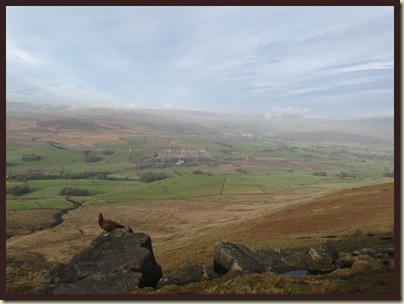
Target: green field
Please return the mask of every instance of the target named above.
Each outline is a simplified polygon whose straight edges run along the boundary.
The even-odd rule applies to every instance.
[[[69,130],[57,130],[31,126],[24,129],[7,130],[6,155],[7,190],[16,185],[29,187],[29,192],[20,196],[6,195],[7,208],[16,209],[49,208],[69,208],[69,203],[59,193],[64,187],[84,188],[90,195],[79,199],[102,201],[162,199],[197,196],[269,193],[307,193],[328,191],[335,188],[392,180],[384,174],[394,171],[394,161],[393,146],[379,143],[371,144],[325,140],[315,142],[303,139],[289,140],[276,137],[255,135],[240,125],[232,129],[218,121],[211,120],[194,124],[193,118],[185,121],[175,118],[149,120],[148,116],[138,115],[135,122],[128,116],[115,119],[126,126],[125,132],[113,143],[93,143],[90,149],[85,144],[72,147],[51,141],[60,131],[69,133]],[[140,178],[145,172],[164,173],[169,178],[149,183],[142,183]],[[32,134],[31,140],[18,138],[23,132]],[[26,155],[40,156],[38,160],[23,160]],[[26,118],[14,118],[16,123],[27,123]],[[104,129],[94,131],[93,136],[101,136]],[[98,124],[97,118],[86,117]],[[317,176],[318,172],[325,172],[326,176]],[[79,131],[75,129],[73,133],[77,136]],[[40,142],[35,138],[46,138]],[[244,133],[253,135],[244,137]]]

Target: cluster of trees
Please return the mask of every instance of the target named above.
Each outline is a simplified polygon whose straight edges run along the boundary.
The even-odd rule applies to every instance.
[[[64,178],[67,179],[82,179],[93,178],[103,180],[108,179],[108,176],[109,172],[104,171],[100,171],[98,172],[83,172],[75,173],[65,174]]]
[[[346,172],[344,171],[339,171],[341,172],[336,175],[336,176],[340,178],[356,178],[356,175],[353,173]]]
[[[105,149],[107,150],[103,150],[101,153],[101,154],[109,156],[110,155],[114,154],[115,151],[113,150]]]
[[[207,171],[202,170],[198,169],[194,170],[193,169],[192,173],[195,174],[205,175],[212,176],[213,174]]]
[[[38,161],[42,159],[43,158],[39,155],[32,154],[28,155],[24,155],[22,158],[23,161]]]
[[[245,174],[249,173],[249,170],[248,170],[244,168],[237,168],[234,170],[236,173],[240,173]]]
[[[57,175],[56,174],[42,173],[38,172],[34,174],[30,172],[23,174],[9,174],[7,177],[8,180],[20,181],[24,182],[28,180],[43,180],[66,179],[86,179],[91,178],[103,180],[115,180],[115,178],[108,177],[109,172],[102,171],[100,172],[89,172],[71,173],[63,174],[61,173]]]
[[[30,192],[30,190],[28,186],[26,185],[15,185],[17,186],[13,186],[6,190],[6,193],[15,196],[19,196]]]
[[[86,158],[87,156],[96,157],[101,157],[101,161],[103,159],[101,156],[91,155],[89,154],[93,151],[89,150],[82,150],[83,154]],[[100,154],[105,155],[111,155],[115,153],[115,151],[110,149],[106,149],[100,152],[102,153]]]
[[[59,193],[60,195],[65,196],[89,196],[90,194],[88,190],[81,188],[70,187],[66,187],[62,189],[61,189]]]
[[[156,181],[165,179],[169,177],[169,175],[165,173],[156,173],[149,171],[140,175],[139,180],[142,182],[146,183],[150,183]]]
[[[100,156],[94,155],[87,155],[84,157],[84,161],[88,163],[97,162],[102,161],[104,158]]]
[[[312,173],[314,174],[312,175],[317,176],[327,176],[327,172],[321,171],[316,171]]]

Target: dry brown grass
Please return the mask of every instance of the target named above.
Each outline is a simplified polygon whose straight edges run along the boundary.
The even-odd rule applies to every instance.
[[[212,264],[213,244],[219,240],[224,240],[241,243],[252,248],[272,247],[289,248],[296,248],[306,246],[310,244],[318,244],[330,241],[327,237],[332,236],[339,240],[347,239],[359,231],[366,233],[370,232],[379,234],[393,231],[394,198],[393,193],[394,183],[370,186],[333,193],[313,200],[303,201],[297,204],[290,204],[278,209],[270,209],[259,216],[214,228],[199,236],[188,240],[181,241],[170,247],[158,246],[157,256],[164,266],[168,268],[176,267],[181,263],[190,259],[203,264]]]
[[[79,130],[72,129],[60,130],[49,128],[47,133],[42,133],[35,129],[37,125],[37,120],[35,120],[8,118],[6,123],[7,133],[7,139],[30,141],[34,137],[35,141],[43,143],[51,141],[61,143],[64,145],[73,149],[84,146],[100,144],[127,144],[121,138],[133,136],[155,136],[156,133],[148,130],[123,128],[116,128],[111,121],[107,123],[100,119],[96,123],[101,127],[107,128],[101,132],[97,131]]]
[[[23,235],[32,233],[32,232],[48,228],[53,225],[56,221],[53,216],[56,211],[48,209],[45,210],[41,209],[35,209],[31,210],[6,210],[6,236],[7,238],[18,235]]]
[[[384,233],[393,231],[393,194],[394,183],[388,183],[335,192],[326,195],[280,194],[276,195],[262,194],[213,196],[166,200],[143,201],[141,200],[116,203],[84,203],[82,207],[73,210],[63,216],[63,224],[29,234],[12,237],[6,241],[7,253],[10,261],[20,261],[28,251],[42,256],[46,263],[52,264],[56,262],[67,263],[74,254],[88,246],[90,242],[102,232],[97,223],[97,213],[102,212],[106,218],[112,219],[151,236],[157,262],[162,265],[163,272],[168,272],[187,261],[208,265],[213,264],[213,255],[214,243],[219,240],[242,243],[251,248],[274,247],[299,247],[326,242],[331,234],[338,240],[344,240],[358,232]],[[19,220],[22,230],[31,221],[32,226],[49,217],[48,214],[28,217],[26,212],[15,211],[7,220],[7,224],[16,228]],[[38,277],[32,274],[31,279],[38,283]],[[31,278],[28,270],[27,279]]]

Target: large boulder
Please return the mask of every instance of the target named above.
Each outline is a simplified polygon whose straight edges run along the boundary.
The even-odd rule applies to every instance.
[[[264,260],[256,253],[252,251],[243,245],[226,242],[222,241],[218,241],[215,245],[214,256],[214,271],[223,274],[229,271],[236,270],[243,271],[251,273],[261,273],[266,272],[270,270],[266,265]]]
[[[157,289],[161,288],[168,285],[185,285],[192,282],[200,282],[203,277],[203,271],[201,267],[193,263],[187,262],[176,269],[171,273],[161,278],[156,288]]]
[[[293,250],[270,248],[261,249],[257,251],[258,255],[264,260],[266,264],[273,272],[280,273],[288,272],[298,270],[306,270],[310,273],[315,274],[329,272],[335,270],[335,262],[339,257],[339,253],[330,247],[324,246],[314,246],[299,250]]]
[[[215,244],[214,261],[214,271],[223,274],[232,270],[238,270],[253,273],[259,273],[271,271],[280,274],[287,272],[299,270],[304,270],[310,273],[316,274],[329,272],[335,269],[335,262],[339,257],[339,253],[331,247],[325,246],[313,246],[305,249],[297,250],[292,250],[273,248],[268,248],[260,249],[255,252],[242,245],[220,241]]]
[[[271,269],[271,271],[275,272],[279,274],[295,270],[303,270],[307,268],[307,264],[306,262],[307,258],[307,254],[303,252],[294,250],[281,249],[275,248],[267,248],[263,249],[257,250],[257,254],[263,259],[267,267]]]
[[[37,292],[41,294],[121,294],[130,293],[136,286],[141,287],[155,287],[162,276],[161,266],[156,263],[154,256],[150,237],[142,233],[130,233],[130,231],[123,229],[115,229],[106,236],[102,234],[98,237],[83,251],[75,255],[67,265],[63,264],[58,264],[48,272]]]
[[[320,246],[312,246],[314,247],[309,247],[308,251],[307,268],[309,272],[314,274],[319,273],[326,273],[335,270],[335,264],[334,266],[335,261],[339,258],[339,253],[332,249],[332,248]]]

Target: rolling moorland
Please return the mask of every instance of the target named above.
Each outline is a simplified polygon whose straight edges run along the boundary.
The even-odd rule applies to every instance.
[[[241,243],[253,249],[268,247],[295,248],[318,244],[330,244],[346,251],[368,248],[394,247],[393,219],[394,211],[394,156],[393,119],[381,118],[351,121],[311,120],[284,117],[268,119],[261,117],[180,111],[80,109],[12,103],[7,104],[6,179],[7,292],[11,294],[32,293],[48,269],[55,263],[67,263],[75,253],[83,249],[103,231],[98,227],[97,213],[101,212],[108,217],[151,236],[156,259],[166,274],[187,261],[208,265],[212,264],[213,244],[219,240]],[[393,265],[373,265],[351,276],[322,278],[307,276],[303,289],[298,278],[280,278],[271,274],[252,275],[244,274],[228,274],[216,280],[157,290],[134,290],[134,293],[242,293],[393,293]],[[268,284],[255,284],[257,280]]]

